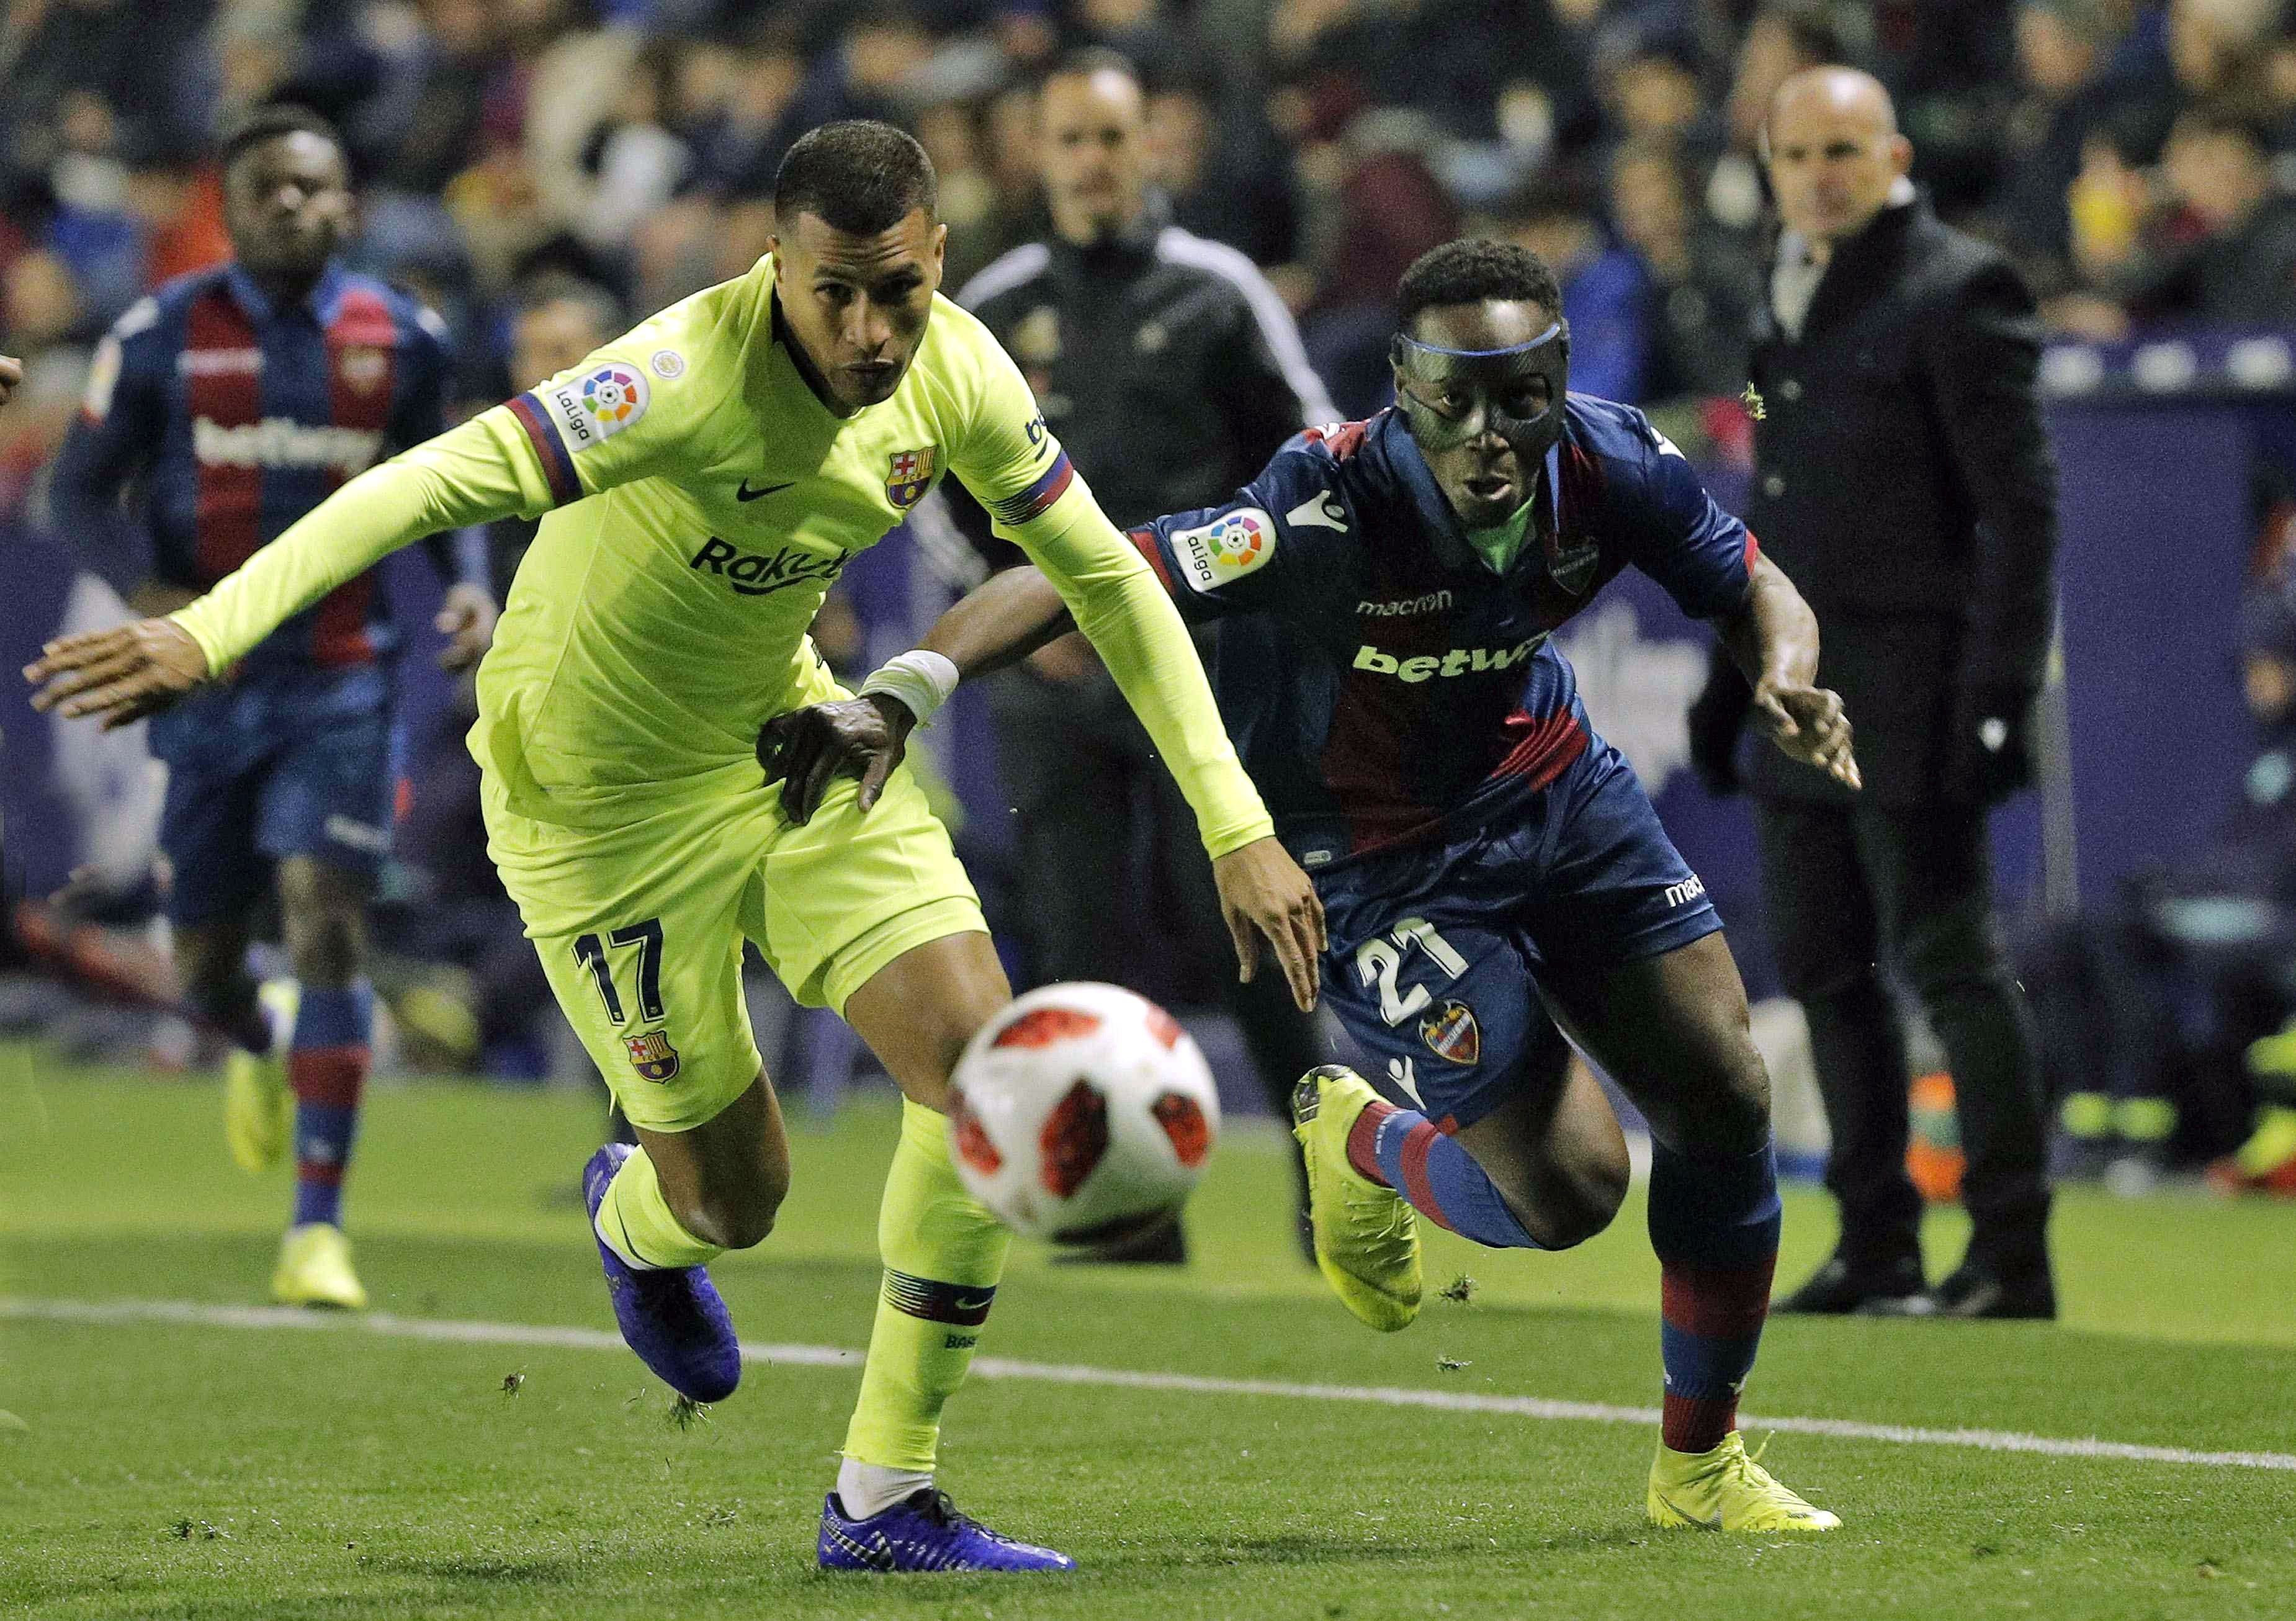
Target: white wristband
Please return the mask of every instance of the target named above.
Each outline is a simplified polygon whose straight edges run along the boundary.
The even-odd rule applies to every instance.
[[[947,657],[929,651],[914,650],[894,658],[871,674],[861,685],[858,695],[883,694],[894,697],[911,711],[918,726],[922,727],[956,689],[961,677],[957,667]]]

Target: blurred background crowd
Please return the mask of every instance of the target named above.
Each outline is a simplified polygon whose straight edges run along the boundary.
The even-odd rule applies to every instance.
[[[1035,76],[1065,49],[1107,45],[1137,63],[1148,94],[1151,177],[1184,227],[1248,254],[1295,312],[1309,357],[1341,412],[1360,417],[1388,403],[1385,348],[1397,276],[1423,250],[1468,231],[1514,239],[1555,267],[1574,333],[1573,388],[1645,405],[1718,481],[1745,466],[1748,317],[1764,298],[1774,232],[1759,152],[1764,110],[1783,78],[1816,61],[1855,61],[1892,89],[1920,184],[1944,218],[2005,247],[2026,271],[2053,334],[2102,346],[2215,324],[2251,331],[2296,326],[2296,4],[2279,0],[8,0],[0,17],[0,350],[26,358],[25,389],[0,422],[0,545],[45,544],[42,476],[78,404],[94,342],[132,302],[168,279],[226,258],[216,141],[249,108],[290,99],[332,118],[348,139],[365,211],[352,263],[416,290],[452,329],[461,415],[562,369],[636,316],[749,267],[767,246],[775,168],[800,133],[834,117],[878,116],[913,130],[939,167],[951,291],[1011,247],[1050,233],[1033,151]],[[425,1062],[533,1073],[565,1057],[520,1021],[549,999],[481,853],[467,774],[451,702],[406,741],[410,825],[393,891],[408,972],[396,1002]],[[2144,1008],[2146,1041],[2211,1044],[2224,1069],[2296,1004],[2281,931],[2296,888],[2296,846],[2275,791],[2243,826],[2259,853],[2241,880],[2274,906],[2269,962],[2241,956],[2236,999],[2153,925],[2163,913],[2141,897],[2103,928],[2036,945],[2036,984],[2061,987],[2060,1090],[2157,1096],[2158,1074],[2099,1079],[2097,1007]],[[2296,706],[2296,597],[2283,583],[2295,479],[2258,473],[2248,583],[2239,679],[2269,758]],[[831,659],[860,667],[903,645],[945,593],[857,565],[816,635]],[[833,1086],[855,1057],[838,1031],[795,1019],[796,1071]],[[1605,715],[1601,637],[1578,652],[1598,723],[1617,735],[1631,724]],[[2249,1129],[2242,1101],[2191,1152],[2222,1151]],[[149,838],[115,811],[80,854]],[[2137,943],[2100,967],[2089,943],[2124,929]],[[504,587],[523,539],[514,525],[494,539]],[[995,840],[967,853],[994,904]],[[33,611],[41,629],[78,610]]]
[[[2278,322],[2296,311],[2296,205],[2282,186],[2296,157],[2296,38],[2277,0],[15,0],[0,13],[0,266],[6,345],[34,361],[33,403],[70,400],[86,348],[140,293],[226,254],[211,152],[217,132],[261,101],[291,98],[331,116],[349,135],[367,209],[358,263],[421,290],[455,329],[470,404],[506,392],[516,312],[540,276],[570,276],[640,314],[748,267],[773,229],[767,194],[779,156],[804,128],[841,115],[884,116],[914,130],[939,166],[954,288],[1007,247],[1044,233],[1032,151],[1031,76],[1066,46],[1105,44],[1137,61],[1151,90],[1152,168],[1182,225],[1249,253],[1292,302],[1336,403],[1354,415],[1382,404],[1377,343],[1397,274],[1423,249],[1469,228],[1521,240],[1562,274],[1586,391],[1644,404],[1738,392],[1746,309],[1759,293],[1765,205],[1757,151],[1763,107],[1786,73],[1824,59],[1858,61],[1890,86],[1939,215],[2013,250],[2060,330],[2101,338],[2175,318]],[[21,420],[10,430],[8,503],[19,502],[53,422]]]

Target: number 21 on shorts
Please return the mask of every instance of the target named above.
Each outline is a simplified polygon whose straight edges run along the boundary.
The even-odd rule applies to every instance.
[[[1356,952],[1356,969],[1365,987],[1377,987],[1382,1019],[1392,1027],[1425,1008],[1431,1000],[1431,993],[1423,985],[1399,990],[1396,980],[1406,956],[1415,948],[1423,951],[1443,972],[1446,983],[1457,979],[1469,968],[1465,958],[1446,941],[1426,919],[1414,917],[1403,920],[1385,936],[1367,939]]]

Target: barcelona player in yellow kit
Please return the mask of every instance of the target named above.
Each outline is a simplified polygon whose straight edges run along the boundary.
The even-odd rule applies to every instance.
[[[929,160],[890,127],[857,121],[818,128],[793,146],[777,178],[775,251],[747,275],[676,304],[558,378],[355,479],[199,602],[172,616],[54,643],[29,671],[39,706],[124,724],[216,677],[297,608],[422,535],[512,513],[547,514],[518,576],[481,675],[471,747],[481,767],[490,849],[566,1011],[639,1132],[640,1147],[601,1150],[584,1176],[594,1225],[624,1338],[676,1389],[701,1401],[731,1394],[740,1352],[706,1264],[765,1237],[791,1176],[786,1136],[739,995],[741,945],[750,939],[796,996],[839,1011],[870,1044],[907,1099],[879,1224],[885,1275],[859,1401],[819,1531],[822,1564],[860,1569],[1062,1569],[1066,1557],[994,1534],[955,1511],[931,1477],[942,1406],[965,1374],[1002,1272],[1009,1234],[963,1191],[948,1163],[941,1115],[949,1071],[970,1036],[1011,998],[971,887],[917,787],[902,770],[828,783],[833,762],[768,723],[840,692],[806,632],[845,559],[882,537],[943,473],[955,472],[1064,594],[1190,798],[1247,973],[1265,936],[1304,1006],[1313,1002],[1322,914],[1231,750],[1183,626],[1140,557],[1101,514],[1004,353],[969,315],[938,297],[943,240]],[[908,654],[862,686],[886,717],[927,715],[956,675]]]

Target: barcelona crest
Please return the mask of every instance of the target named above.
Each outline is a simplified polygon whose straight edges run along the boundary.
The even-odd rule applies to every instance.
[[[886,486],[887,495],[895,507],[905,511],[916,503],[930,487],[934,476],[936,446],[929,446],[921,448],[894,453],[890,457],[890,474]]]
[[[1469,1006],[1457,999],[1447,999],[1422,1020],[1419,1032],[1424,1044],[1433,1053],[1453,1063],[1472,1067],[1479,1060],[1480,1039],[1479,1022]]]
[[[679,1071],[679,1055],[670,1042],[666,1030],[657,1029],[623,1037],[631,1065],[642,1078],[657,1082],[666,1082],[675,1077]]]

